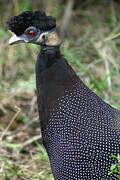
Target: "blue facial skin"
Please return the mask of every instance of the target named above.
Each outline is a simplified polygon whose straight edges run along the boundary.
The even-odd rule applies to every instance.
[[[40,45],[44,44],[45,43],[47,39],[46,35],[43,34],[43,38],[42,36],[43,40],[42,44],[41,43],[36,41],[40,36],[43,32],[44,33],[46,32],[44,31],[42,31],[39,29],[33,26],[29,26],[31,27],[27,28],[23,34],[19,36],[21,40],[21,42],[33,43],[36,44]],[[46,31],[47,32],[49,33],[47,34],[54,32],[55,30],[56,29],[51,29],[50,31]],[[31,31],[35,34],[32,36],[28,33]]]

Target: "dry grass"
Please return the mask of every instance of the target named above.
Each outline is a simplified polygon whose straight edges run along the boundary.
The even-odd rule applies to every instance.
[[[39,125],[39,121],[37,112],[36,107],[36,98],[35,93],[29,91],[29,92],[25,91],[25,92],[21,91],[23,92],[16,92],[11,98],[7,97],[7,101],[4,97],[3,102],[1,110],[3,109],[4,113],[1,124],[0,129],[0,168],[0,178],[1,180],[8,179],[39,179],[43,180],[50,179],[51,175],[51,171],[49,166],[48,159],[47,155],[42,145],[41,144],[41,135]],[[27,111],[26,116],[25,115],[25,111]],[[24,110],[23,107],[23,102],[24,104]]]

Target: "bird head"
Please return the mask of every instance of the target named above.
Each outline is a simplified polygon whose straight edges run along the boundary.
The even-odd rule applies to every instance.
[[[9,43],[10,45],[20,43],[32,43],[40,45],[55,46],[60,44],[60,41],[55,30],[56,24],[56,19],[50,16],[47,16],[44,12],[38,11],[33,12],[29,11],[25,11],[17,16],[12,17],[8,22],[8,27],[10,31],[14,33],[14,35],[10,38]]]

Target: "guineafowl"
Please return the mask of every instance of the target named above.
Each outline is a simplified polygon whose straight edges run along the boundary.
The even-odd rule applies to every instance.
[[[60,46],[61,42],[56,32],[56,22],[55,18],[46,15],[44,12],[38,11],[33,12],[29,11],[25,11],[19,15],[11,18],[8,23],[8,28],[15,34],[9,41],[10,45],[18,43],[33,43],[41,46],[40,52],[37,58],[36,67],[36,78],[37,94],[38,108],[41,127],[43,143],[48,154],[51,167],[55,180],[114,180],[118,178],[108,175],[112,163],[115,163],[115,159],[111,159],[111,154],[117,155],[120,151],[120,111],[112,107],[101,99],[82,82],[60,52]]]

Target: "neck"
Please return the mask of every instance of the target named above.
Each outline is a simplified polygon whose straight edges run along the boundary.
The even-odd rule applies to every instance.
[[[37,74],[39,74],[39,77],[41,73],[48,70],[51,66],[52,66],[59,60],[61,56],[59,46],[47,46],[45,45],[41,47],[41,50],[38,56],[36,66]]]
[[[62,55],[60,54],[59,47],[54,47],[44,46],[46,47],[42,47],[40,54],[38,56],[36,64],[36,77],[37,95],[38,99],[39,113],[41,121],[41,126],[42,128],[46,126],[48,124],[50,112],[52,109],[56,110],[58,106],[58,99],[63,96],[66,91],[70,91],[74,88],[74,84],[78,81],[78,78],[75,73],[72,69],[68,64]]]
[[[41,48],[41,54],[53,54],[60,53],[60,45],[54,46],[43,45]]]

